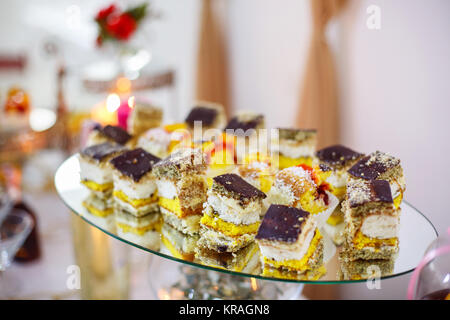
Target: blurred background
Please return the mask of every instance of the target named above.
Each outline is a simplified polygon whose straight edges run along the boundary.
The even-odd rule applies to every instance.
[[[446,189],[450,176],[447,162],[450,156],[449,137],[450,57],[450,2],[443,0],[370,0],[327,1],[291,0],[149,0],[148,14],[128,41],[118,44],[100,37],[95,18],[111,1],[46,1],[2,0],[0,6],[0,105],[2,109],[0,151],[3,181],[15,187],[15,193],[35,215],[40,255],[28,263],[14,261],[0,276],[11,280],[9,288],[0,294],[0,298],[86,298],[89,294],[67,289],[67,267],[84,258],[75,245],[83,240],[73,234],[79,222],[60,201],[53,190],[53,172],[69,153],[77,148],[76,138],[82,130],[82,120],[90,118],[106,123],[119,105],[114,105],[114,94],[132,93],[164,108],[164,122],[182,120],[196,99],[206,99],[224,104],[229,115],[243,109],[265,113],[268,127],[295,126],[320,128],[320,146],[338,142],[365,153],[380,149],[401,158],[407,181],[406,199],[427,216],[441,234],[450,226]],[[409,275],[382,282],[381,290],[368,290],[365,284],[330,286],[315,286],[304,291],[309,298],[382,299],[405,299]],[[129,298],[155,298],[148,280],[149,255],[132,248],[127,254],[130,265]],[[141,5],[145,1],[114,1],[117,6],[124,8]],[[116,249],[125,251],[121,243],[111,243]],[[121,28],[125,39],[129,30]],[[91,232],[88,237],[101,237]],[[8,109],[20,110],[11,114]]]

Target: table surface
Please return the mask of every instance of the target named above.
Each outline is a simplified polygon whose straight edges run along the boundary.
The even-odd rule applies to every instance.
[[[25,264],[14,262],[0,278],[0,286],[3,281],[7,281],[10,286],[9,292],[5,294],[0,289],[0,299],[80,299],[80,290],[69,290],[66,285],[67,277],[67,267],[75,264],[71,222],[71,214],[67,208],[54,192],[25,194],[25,200],[36,212],[38,219],[38,224],[42,254],[38,261]],[[152,256],[135,248],[131,248],[131,256],[130,299],[154,299],[155,297],[149,287],[149,282],[141,279],[147,279],[149,260]]]

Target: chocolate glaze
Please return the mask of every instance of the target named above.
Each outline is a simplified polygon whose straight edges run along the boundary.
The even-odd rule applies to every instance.
[[[193,126],[195,121],[201,121],[203,125],[209,126],[212,125],[216,117],[218,112],[216,109],[199,106],[197,106],[192,109],[188,115],[185,121],[185,122],[191,126]]]
[[[109,156],[124,150],[126,149],[122,146],[115,144],[114,144],[107,142],[99,144],[95,145],[85,148],[81,151],[81,154],[90,158],[100,161]]]
[[[238,194],[242,198],[266,198],[266,194],[253,186],[247,182],[242,178],[236,174],[225,174],[223,175],[217,176],[213,178],[214,182],[222,186],[226,190],[230,192]]]
[[[345,165],[348,161],[355,160],[364,155],[342,145],[334,145],[329,147],[324,148],[316,152],[317,158],[322,162],[332,165]]]
[[[373,180],[378,178],[378,176],[385,172],[386,172],[387,168],[384,164],[379,162],[373,161],[369,163],[370,156],[366,156],[351,167],[348,171],[351,175],[367,180]]]
[[[125,152],[119,156],[114,158],[110,161],[114,168],[123,174],[131,178],[136,182],[137,182],[145,175],[152,170],[153,165],[161,159],[147,152],[141,148],[138,148],[133,150]]]
[[[297,208],[280,205],[276,205],[272,204],[269,208],[264,217],[258,231],[256,238],[261,240],[280,241],[293,243],[293,242],[297,241],[299,235],[301,234],[303,223],[309,217],[310,213]]]
[[[240,129],[244,131],[244,132],[250,129],[254,129],[260,124],[264,117],[263,115],[259,115],[254,118],[254,119],[247,121],[240,121],[238,117],[234,117],[229,121],[224,130],[236,130]]]
[[[132,136],[125,131],[125,130],[118,126],[106,125],[103,129],[99,130],[107,137],[113,140],[117,143],[123,145],[127,143],[131,138]]]
[[[385,180],[375,180],[371,181],[372,188],[374,195],[378,201],[392,203],[393,201],[392,194],[389,182]]]

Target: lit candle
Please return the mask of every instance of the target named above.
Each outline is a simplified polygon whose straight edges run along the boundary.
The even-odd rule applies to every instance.
[[[131,113],[132,109],[133,109],[135,104],[135,100],[134,96],[130,96],[128,99],[124,99],[121,103],[119,109],[118,107],[117,113],[118,125],[124,129],[127,130],[127,126],[128,118]]]

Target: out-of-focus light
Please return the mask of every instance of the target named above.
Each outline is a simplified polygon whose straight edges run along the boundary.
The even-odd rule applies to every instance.
[[[131,82],[128,78],[124,77],[121,77],[117,79],[116,84],[117,91],[120,93],[126,93],[130,91],[131,87]]]
[[[54,111],[48,109],[40,108],[35,108],[30,112],[29,119],[29,123],[32,130],[38,132],[44,131],[50,128],[55,124],[56,120],[56,115]]]
[[[112,113],[116,111],[120,106],[121,103],[120,98],[117,94],[113,93],[114,94],[109,94],[106,100],[106,107],[108,111]]]
[[[135,98],[134,96],[130,96],[128,100],[128,105],[130,109],[133,109],[135,105]]]
[[[255,278],[251,278],[250,280],[251,284],[251,287],[253,291],[257,291],[258,290],[258,286],[257,282]]]

